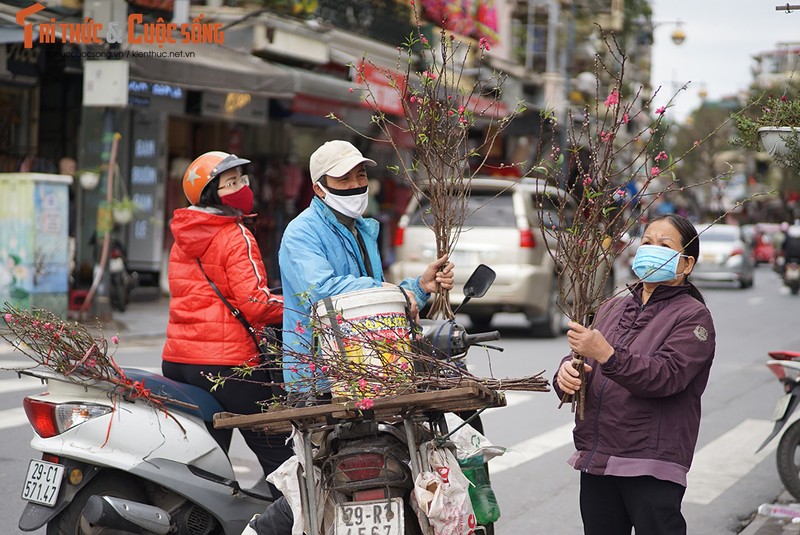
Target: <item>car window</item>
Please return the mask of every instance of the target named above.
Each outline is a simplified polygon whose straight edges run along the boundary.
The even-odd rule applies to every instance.
[[[486,227],[516,227],[516,219],[514,212],[511,192],[503,193],[499,195],[478,193],[473,192],[467,202],[466,210],[467,218],[463,226],[467,228]],[[410,225],[423,225],[423,216],[428,225],[432,225],[432,220],[429,203],[425,199],[410,219]]]
[[[562,229],[571,225],[573,214],[567,209],[563,210],[561,215],[565,218],[564,222],[559,215],[559,208],[560,204],[559,199],[548,196],[534,196],[532,200],[534,208],[534,219],[540,218],[546,228],[551,228]],[[535,220],[530,222],[534,226],[538,226]]]

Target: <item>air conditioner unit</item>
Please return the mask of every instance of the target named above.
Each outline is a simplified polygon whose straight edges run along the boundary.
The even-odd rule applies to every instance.
[[[253,27],[253,53],[276,56],[320,64],[328,63],[329,59],[328,47],[326,43],[278,28],[271,28],[264,24],[260,24]]]

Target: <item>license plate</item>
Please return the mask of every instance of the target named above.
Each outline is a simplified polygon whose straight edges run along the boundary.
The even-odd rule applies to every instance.
[[[457,250],[450,253],[449,260],[456,266],[460,267],[464,267],[471,266],[474,258],[474,253],[470,251],[461,251]]]
[[[37,460],[31,460],[22,491],[22,499],[32,502],[52,507],[57,500],[65,469],[63,465]]]
[[[403,504],[402,498],[393,498],[389,500],[384,500],[361,502],[350,502],[337,504],[335,512],[335,526],[334,535],[403,535],[404,531]]]
[[[119,273],[124,271],[125,267],[123,258],[118,257],[116,258],[111,258],[109,261],[109,273]]]
[[[705,254],[701,254],[700,259],[701,262],[706,263],[713,264],[717,262],[717,258],[715,254],[711,253],[707,253]]]
[[[774,421],[779,421],[784,417],[792,398],[792,394],[786,394],[781,398],[779,399],[777,403],[773,412],[772,419]]]

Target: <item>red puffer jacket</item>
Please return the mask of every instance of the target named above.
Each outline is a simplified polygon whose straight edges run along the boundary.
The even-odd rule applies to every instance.
[[[217,214],[200,208],[176,209],[171,227],[175,242],[170,254],[169,275],[171,299],[166,343],[162,355],[165,361],[189,364],[209,364],[227,366],[239,366],[246,362],[256,364],[257,351],[252,340],[241,323],[232,314],[209,284],[197,263],[199,257],[205,272],[229,302],[240,311],[256,331],[266,324],[282,324],[283,298],[269,294],[266,273],[257,244],[253,236],[236,217]]]

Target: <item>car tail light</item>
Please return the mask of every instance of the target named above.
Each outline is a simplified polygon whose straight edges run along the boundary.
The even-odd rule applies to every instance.
[[[49,438],[57,435],[77,425],[112,412],[112,408],[102,405],[78,403],[71,403],[55,404],[26,397],[23,401],[23,406],[27,416],[35,432],[42,438]]]
[[[738,255],[742,255],[744,252],[742,249],[737,247],[738,248],[735,248],[731,251],[730,256],[733,257]]]
[[[385,464],[385,457],[377,453],[366,453],[364,454],[345,457],[339,460],[337,467],[337,472],[346,479],[350,481],[360,481],[374,479],[380,477]]]
[[[394,241],[393,245],[396,247],[402,246],[404,241],[404,234],[405,228],[403,227],[398,226],[396,229],[394,237]]]
[[[519,246],[522,248],[534,248],[536,245],[532,229],[520,229],[520,241]]]

